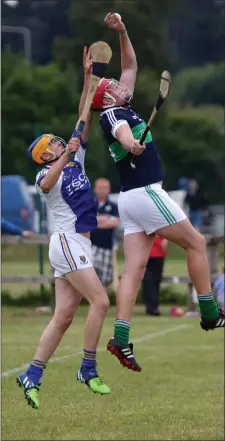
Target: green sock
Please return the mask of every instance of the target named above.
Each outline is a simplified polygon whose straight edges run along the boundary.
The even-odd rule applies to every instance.
[[[131,326],[129,321],[124,320],[120,319],[116,319],[114,325],[114,337],[116,337],[121,343],[128,344],[129,340],[129,334],[130,328]]]
[[[213,319],[216,317],[218,317],[219,313],[217,304],[215,300],[212,292],[208,293],[210,294],[198,294],[198,298],[200,310],[201,312],[202,318],[208,320]]]

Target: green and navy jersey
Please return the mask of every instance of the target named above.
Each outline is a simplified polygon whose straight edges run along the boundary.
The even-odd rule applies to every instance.
[[[105,138],[108,144],[111,155],[116,163],[119,171],[122,186],[120,191],[127,191],[131,189],[146,186],[163,180],[164,176],[160,159],[153,142],[151,132],[148,132],[145,140],[146,150],[139,156],[135,156],[135,164],[137,168],[133,169],[130,164],[133,155],[123,148],[123,147],[115,137],[115,132],[117,128],[124,124],[128,124],[132,132],[135,139],[140,140],[142,134],[146,128],[146,124],[139,114],[138,114],[129,107],[113,107],[103,111],[100,115],[100,124]]]

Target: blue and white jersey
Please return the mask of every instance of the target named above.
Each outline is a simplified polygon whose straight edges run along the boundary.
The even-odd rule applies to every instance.
[[[84,164],[86,144],[81,141],[81,145],[75,157],[76,167],[66,166],[63,170],[57,182],[48,194],[43,193],[40,186],[40,183],[43,178],[48,172],[51,167],[50,165],[46,165],[36,176],[36,187],[45,197],[48,207],[53,215],[54,223],[54,227],[53,231],[59,233],[83,233],[91,231],[97,227],[97,212],[96,203],[90,183],[84,168]]]

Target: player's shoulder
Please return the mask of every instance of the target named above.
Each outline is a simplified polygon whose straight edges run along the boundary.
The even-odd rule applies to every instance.
[[[122,106],[118,107],[114,107],[104,110],[100,115],[100,123],[102,122],[103,124],[108,122],[110,124],[114,123],[119,120],[125,120],[129,122],[129,123],[136,124],[144,120],[143,119],[134,109],[133,109],[129,106]]]
[[[140,120],[142,121],[143,119],[139,113],[134,110],[135,109],[130,108],[129,111],[130,109],[130,115],[134,120],[137,119],[140,121]]]
[[[100,115],[100,121],[103,121],[111,123],[116,120],[121,119],[126,119],[127,116],[129,112],[129,109],[126,107],[118,106],[120,107],[113,107],[103,110]]]
[[[44,167],[40,170],[38,172],[36,176],[35,183],[36,185],[40,185],[41,180],[45,177],[48,172],[50,168],[50,166],[46,166]]]
[[[44,167],[37,172],[36,176],[36,180],[41,177],[44,177],[47,173],[50,168],[51,167],[46,166]]]

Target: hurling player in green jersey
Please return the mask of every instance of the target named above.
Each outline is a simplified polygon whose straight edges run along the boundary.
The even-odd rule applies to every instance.
[[[121,181],[121,190],[118,202],[119,213],[124,229],[124,243],[125,267],[117,293],[117,299],[116,318],[114,328],[114,337],[108,343],[107,349],[116,356],[124,366],[135,371],[141,371],[141,367],[135,359],[133,352],[133,345],[129,341],[130,324],[133,310],[137,296],[145,270],[155,233],[156,234],[182,247],[186,256],[188,272],[197,292],[201,314],[201,327],[206,330],[224,327],[225,321],[224,311],[218,308],[212,293],[209,267],[207,258],[205,238],[193,227],[180,207],[173,201],[162,187],[163,173],[160,160],[150,132],[147,137],[145,144],[141,145],[139,141],[146,124],[142,117],[131,108],[131,104],[135,86],[137,70],[136,56],[126,28],[119,14],[109,13],[104,20],[106,25],[118,33],[120,41],[121,55],[121,67],[122,71],[120,81],[103,78],[100,82],[95,94],[92,105],[92,110],[100,110],[100,124],[103,134],[119,172]],[[131,168],[131,159],[135,155],[135,168]]]

